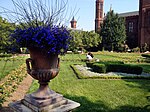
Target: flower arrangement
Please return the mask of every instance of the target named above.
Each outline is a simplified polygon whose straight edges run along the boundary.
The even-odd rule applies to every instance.
[[[27,47],[28,49],[32,48],[36,48],[41,49],[49,54],[51,53],[56,54],[64,54],[67,50],[69,42],[71,38],[70,33],[66,27],[65,22],[70,20],[66,20],[67,14],[68,13],[66,9],[67,4],[67,0],[40,0],[29,0],[25,2],[26,1],[18,0],[12,0],[12,2],[15,8],[16,9],[11,11],[8,9],[7,11],[4,7],[3,12],[5,14],[10,14],[6,16],[10,17],[8,18],[12,18],[13,23],[17,23],[17,27],[15,31],[11,34],[12,40],[15,39],[15,40],[19,46],[20,47]]]
[[[31,48],[37,48],[42,49],[48,53],[49,55],[50,53],[57,54],[63,54],[67,51],[68,47],[69,41],[71,38],[69,31],[64,27],[54,26],[50,26],[51,25],[47,26],[43,26],[33,27],[32,26],[28,28],[23,29],[21,28],[17,28],[11,36],[16,39],[17,42],[20,47],[26,47],[30,49]]]

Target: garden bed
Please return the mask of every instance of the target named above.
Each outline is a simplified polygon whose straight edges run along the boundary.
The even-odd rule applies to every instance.
[[[26,73],[26,65],[24,64],[22,65],[18,68],[11,72],[1,81],[0,82],[0,108],[1,106],[6,99],[8,97],[9,97],[10,94],[15,91],[20,83],[24,78],[24,76],[25,78],[27,74]]]
[[[76,74],[79,79],[85,79],[92,78],[107,79],[150,79],[150,74],[146,73],[143,73],[139,75],[133,74],[124,73],[118,72],[113,72],[103,73],[99,73],[93,72],[91,68],[89,67],[87,67],[83,65],[71,65],[72,68]]]

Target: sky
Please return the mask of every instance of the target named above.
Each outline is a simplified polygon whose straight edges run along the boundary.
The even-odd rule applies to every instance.
[[[87,31],[89,31],[94,30],[95,24],[95,1],[97,0],[68,0],[68,4],[69,10],[73,10],[75,9],[74,15],[73,13],[72,16],[74,16],[77,21],[77,29],[81,29]],[[139,0],[104,0],[104,12],[106,13],[110,10],[110,6],[112,6],[112,9],[117,13],[123,13],[127,12],[138,11],[139,9]],[[0,0],[0,6],[4,7],[11,10],[12,8],[12,4],[11,0]],[[67,25],[70,27],[70,24]]]

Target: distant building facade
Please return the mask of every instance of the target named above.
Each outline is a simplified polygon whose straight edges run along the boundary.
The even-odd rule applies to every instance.
[[[128,46],[131,48],[140,47],[140,48],[144,46],[146,42],[147,46],[148,45],[150,51],[150,0],[139,0],[139,11],[130,12],[126,13],[119,14],[120,17],[124,17],[125,18],[126,26],[127,42]],[[97,8],[97,3],[104,3],[104,0],[96,0],[96,13],[95,26],[95,30],[96,32],[99,31],[100,27],[100,25],[98,22],[97,19],[97,18],[101,18],[102,19],[98,19],[99,20],[103,20],[101,17],[103,16],[100,16],[100,11],[98,10],[101,10]],[[103,22],[101,21],[100,21],[101,23]],[[98,12],[99,14],[97,14]],[[98,24],[99,24],[98,26],[97,24]],[[99,27],[96,27],[97,26]]]

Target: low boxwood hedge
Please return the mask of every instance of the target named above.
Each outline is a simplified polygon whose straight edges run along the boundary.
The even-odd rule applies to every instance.
[[[0,58],[9,57],[13,56],[11,55],[13,54],[0,54]]]
[[[143,70],[143,68],[135,65],[123,64],[107,64],[106,67],[106,72],[120,72],[124,73],[137,74],[141,74]]]
[[[108,75],[104,76],[89,76],[84,74],[79,70],[76,68],[76,65],[71,65],[71,67],[76,75],[78,79],[145,79],[149,80],[150,78],[150,77],[145,77],[140,75],[132,76],[106,76]],[[98,67],[105,67],[102,65],[100,66]],[[96,66],[97,65],[99,64],[92,64]],[[98,68],[99,70],[103,68]]]
[[[92,68],[94,72],[102,73],[106,73],[106,66],[103,64],[102,64],[97,63],[93,64]]]
[[[92,68],[94,72],[102,73],[113,72],[120,72],[124,73],[137,74],[141,74],[143,70],[143,68],[135,65],[124,64],[123,62],[115,62],[111,61],[113,62],[100,62],[90,63],[86,63],[87,66]]]
[[[142,54],[141,56],[143,57],[150,58],[150,54]]]
[[[120,61],[106,61],[108,62],[104,61],[99,61],[101,62],[86,62],[87,67],[91,67],[92,69],[93,64],[97,64],[95,63],[100,64],[106,64],[104,65],[109,64],[124,64],[124,62]]]

